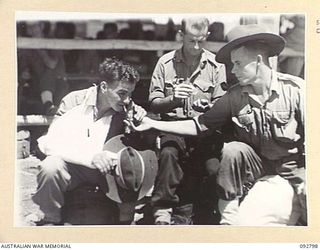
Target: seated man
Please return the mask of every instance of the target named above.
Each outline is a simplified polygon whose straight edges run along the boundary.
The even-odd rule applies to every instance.
[[[209,33],[208,28],[209,22],[207,18],[201,17],[191,17],[183,20],[181,29],[179,33],[182,38],[182,47],[163,55],[158,61],[151,79],[149,100],[151,110],[155,113],[159,113],[162,120],[168,121],[179,120],[191,120],[195,116],[202,113],[211,107],[215,101],[225,93],[221,86],[225,79],[225,66],[216,62],[215,55],[204,48],[205,41]],[[197,194],[196,189],[198,181],[202,171],[200,167],[205,165],[207,169],[216,168],[218,164],[208,159],[217,157],[218,134],[212,131],[200,139],[180,136],[164,133],[160,135],[161,152],[159,158],[159,171],[151,201],[153,208],[155,224],[192,224],[193,204]]]
[[[152,128],[181,135],[197,135],[200,131],[213,130],[230,121],[234,124],[235,141],[224,143],[217,180],[219,195],[219,208],[221,215],[221,224],[242,225],[295,225],[299,217],[306,223],[304,140],[304,81],[300,78],[275,72],[270,68],[268,58],[280,54],[286,42],[280,36],[267,32],[261,27],[257,25],[244,25],[233,28],[227,36],[230,41],[218,51],[216,58],[218,62],[226,63],[231,61],[233,65],[232,71],[240,82],[229,89],[227,93],[219,99],[209,111],[194,118],[194,120],[165,122],[152,120],[145,117],[139,127],[131,124],[133,128],[140,131]]]
[[[41,169],[38,175],[38,188],[32,200],[37,203],[44,214],[44,218],[37,224],[57,224],[61,223],[61,209],[64,204],[64,192],[75,189],[80,185],[86,183],[97,185],[107,194],[108,184],[106,180],[106,175],[113,169],[115,162],[118,158],[117,154],[108,150],[103,150],[104,143],[111,138],[122,133],[124,129],[123,123],[125,106],[129,104],[131,95],[135,88],[136,84],[139,80],[139,73],[131,66],[115,59],[106,59],[100,66],[99,70],[101,79],[100,85],[68,95],[75,99],[65,98],[64,101],[69,102],[69,106],[60,112],[61,116],[56,118],[49,128],[47,135],[40,138],[38,140],[40,150],[47,156],[41,163]],[[144,109],[134,104],[134,119],[138,121],[142,120],[146,113]],[[129,223],[127,218],[124,216],[120,224],[125,223]]]

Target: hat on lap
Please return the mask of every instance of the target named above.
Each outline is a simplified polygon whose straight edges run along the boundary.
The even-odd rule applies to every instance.
[[[136,201],[142,199],[150,190],[153,187],[158,168],[158,161],[155,152],[146,146],[143,146],[141,142],[135,138],[131,138],[123,135],[119,135],[112,138],[105,143],[104,149],[118,154],[117,163],[114,170],[107,174],[106,176],[108,187],[106,195],[111,199],[119,203]]]

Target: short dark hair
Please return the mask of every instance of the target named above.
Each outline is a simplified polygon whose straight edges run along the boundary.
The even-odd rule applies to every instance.
[[[99,71],[101,80],[105,80],[110,82],[115,81],[127,81],[132,83],[136,83],[140,80],[140,76],[138,71],[131,65],[120,60],[116,58],[105,58],[103,62],[99,65]]]

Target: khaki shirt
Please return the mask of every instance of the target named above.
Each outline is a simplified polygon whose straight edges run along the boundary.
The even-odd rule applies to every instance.
[[[181,49],[169,52],[160,58],[155,68],[151,79],[149,101],[151,102],[157,98],[164,98],[173,94],[173,88],[175,84],[178,84],[177,80],[182,78],[189,81],[196,89],[196,90],[192,97],[185,102],[183,107],[180,107],[165,114],[161,114],[161,117],[165,120],[188,119],[200,114],[192,109],[192,103],[198,99],[205,99],[210,102],[214,102],[216,98],[220,97],[226,92],[221,88],[220,84],[226,81],[225,66],[216,62],[214,54],[204,49],[201,55],[200,62],[195,71],[191,72],[184,60],[182,54],[182,47]]]
[[[250,86],[246,86],[242,87],[238,84],[230,88],[228,92],[221,98],[217,101],[212,109],[196,118],[195,119],[199,129],[203,131],[209,128],[214,129],[225,124],[231,120],[234,126],[236,139],[253,147],[258,154],[270,160],[279,160],[297,153],[304,153],[303,149],[304,141],[304,88],[305,82],[300,78],[285,74],[281,74],[273,71],[270,89],[270,98],[262,105],[253,93]]]

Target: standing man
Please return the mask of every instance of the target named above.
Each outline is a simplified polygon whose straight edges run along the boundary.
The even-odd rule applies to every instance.
[[[168,122],[155,121],[144,117],[142,124],[135,129],[144,130],[151,128],[182,135],[197,135],[199,131],[214,130],[230,121],[234,124],[235,140],[224,144],[217,180],[219,195],[219,209],[222,217],[220,224],[243,225],[295,225],[299,217],[305,224],[307,221],[305,184],[304,133],[304,82],[301,78],[275,72],[270,67],[268,58],[280,54],[286,42],[280,36],[267,32],[261,27],[257,25],[246,25],[233,28],[227,36],[229,42],[217,52],[217,60],[224,63],[232,62],[233,66],[232,71],[240,82],[229,89],[227,93],[217,101],[209,111],[188,121]]]
[[[117,158],[117,154],[107,150],[103,150],[104,143],[111,138],[124,132],[123,119],[125,118],[124,107],[129,104],[131,95],[135,88],[136,84],[139,80],[139,74],[132,66],[115,59],[106,58],[100,65],[99,69],[101,81],[98,85],[87,89],[70,93],[64,100],[61,105],[59,112],[59,116],[54,120],[49,129],[47,134],[38,140],[40,150],[47,156],[41,163],[41,168],[37,178],[38,186],[36,193],[33,197],[33,201],[40,206],[40,210],[44,213],[44,218],[37,224],[42,225],[52,225],[61,223],[61,209],[64,204],[64,193],[74,189],[85,183],[97,185],[106,193],[108,190],[108,184],[105,175],[111,171]],[[137,121],[141,120],[146,113],[141,107],[134,105],[134,117]],[[129,224],[128,218],[124,215],[122,220],[120,217],[120,224]]]
[[[155,113],[159,113],[163,121],[189,120],[209,109],[217,99],[225,93],[220,86],[226,79],[224,65],[215,62],[215,55],[203,48],[206,39],[209,34],[208,30],[209,22],[207,18],[201,17],[191,17],[183,20],[181,29],[179,31],[183,44],[181,48],[163,55],[159,60],[154,70],[151,81],[149,98],[151,110]],[[213,143],[218,142],[217,135],[214,131],[202,139],[186,138],[180,136],[164,133],[160,134],[161,144],[161,149],[159,163],[159,170],[151,202],[153,209],[155,224],[192,224],[191,220],[193,207],[192,202],[195,195],[195,178],[201,171],[200,166],[204,164],[209,156],[214,158],[216,149]],[[216,168],[216,166],[208,164],[207,168]],[[175,215],[171,220],[172,207]],[[215,142],[211,139],[216,137]],[[197,154],[197,158],[192,157]]]

